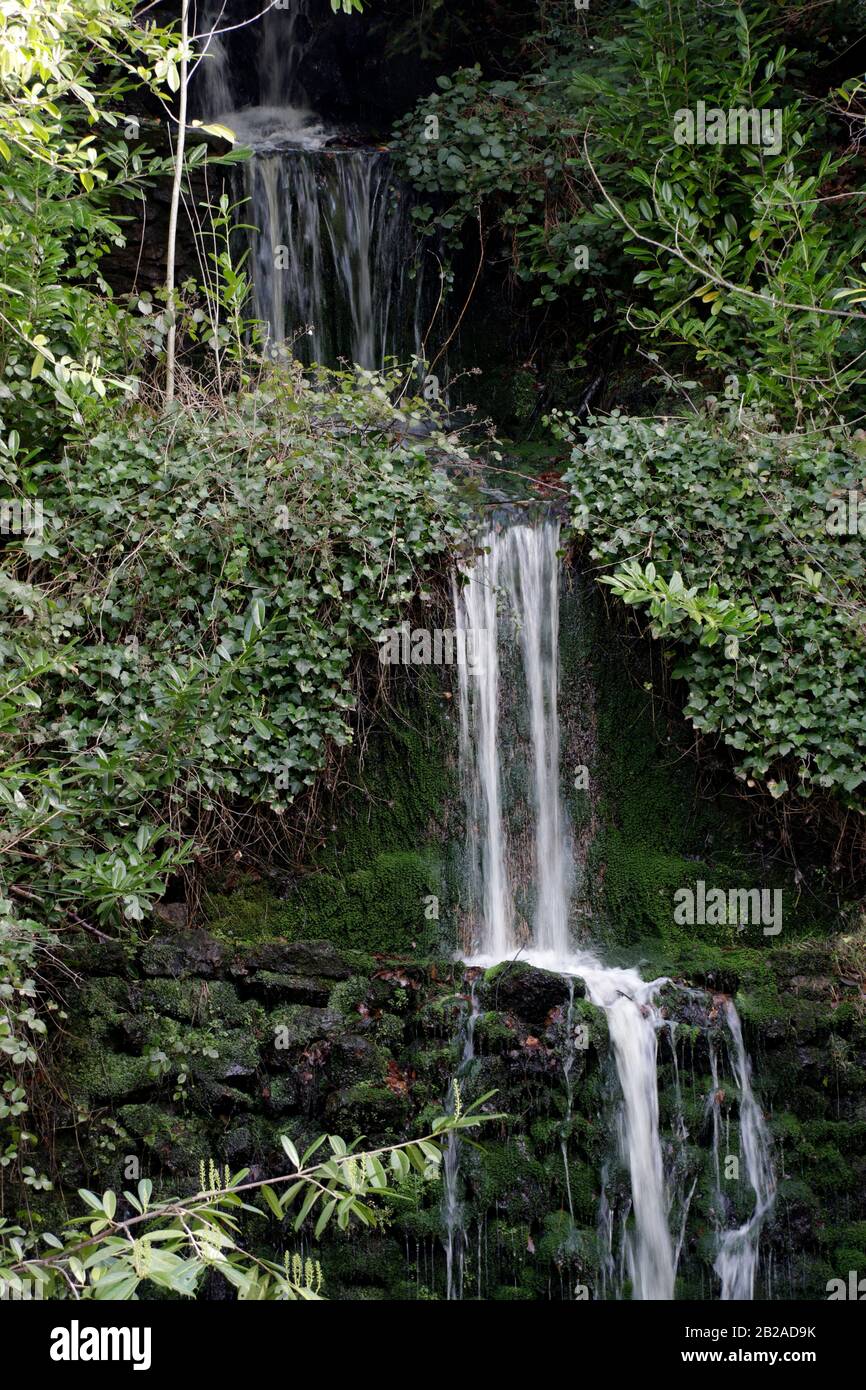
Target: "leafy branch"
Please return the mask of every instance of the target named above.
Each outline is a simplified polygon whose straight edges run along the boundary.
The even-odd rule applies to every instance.
[[[634,606],[645,604],[649,606],[657,637],[686,619],[701,629],[700,645],[713,646],[723,635],[726,639],[726,655],[737,657],[739,639],[753,635],[761,625],[761,617],[754,605],[719,597],[718,585],[710,584],[702,591],[696,586],[686,587],[680,572],[675,570],[668,581],[658,574],[652,561],[643,568],[638,560],[630,560],[623,564],[614,575],[601,576],[601,580],[627,605]]]
[[[149,1179],[140,1180],[135,1191],[122,1194],[133,1214],[118,1220],[118,1195],[110,1189],[100,1196],[84,1188],[78,1192],[89,1212],[72,1220],[62,1239],[48,1232],[38,1237],[0,1221],[0,1285],[20,1294],[29,1280],[39,1286],[42,1297],[122,1301],[133,1299],[144,1281],[186,1297],[194,1297],[207,1270],[218,1272],[236,1289],[240,1300],[318,1300],[323,1279],[318,1263],[286,1255],[281,1263],[255,1255],[243,1248],[240,1215],[273,1216],[280,1224],[290,1220],[295,1233],[315,1215],[314,1238],[319,1240],[332,1220],[345,1232],[353,1219],[367,1228],[382,1224],[384,1214],[370,1204],[377,1199],[409,1200],[404,1189],[414,1177],[428,1183],[439,1178],[443,1156],[442,1140],[452,1132],[504,1118],[501,1114],[480,1114],[480,1109],[495,1093],[490,1091],[466,1108],[438,1117],[425,1137],[365,1151],[335,1135],[322,1135],[300,1156],[290,1138],[282,1136],[282,1144],[294,1170],[271,1179],[247,1181],[248,1168],[233,1176],[210,1162],[208,1174],[201,1164],[200,1190],[189,1198],[152,1202],[153,1186]],[[48,1255],[27,1253],[41,1240],[52,1250]],[[244,1199],[250,1193],[261,1194],[266,1210]],[[331,1152],[324,1161],[310,1162],[326,1144]],[[275,1189],[288,1183],[281,1195]]]

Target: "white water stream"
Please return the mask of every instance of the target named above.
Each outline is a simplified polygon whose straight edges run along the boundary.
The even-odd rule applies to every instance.
[[[560,787],[560,734],[558,708],[559,521],[550,515],[532,523],[510,516],[492,525],[481,540],[482,554],[464,577],[453,582],[456,622],[484,652],[483,661],[459,667],[460,765],[466,806],[469,963],[487,965],[517,957],[540,967],[584,980],[589,999],[605,1012],[621,1093],[620,1144],[630,1174],[633,1218],[625,1232],[624,1257],[634,1299],[672,1300],[683,1231],[672,1237],[672,1195],[665,1175],[659,1123],[658,1082],[658,1036],[664,1022],[654,999],[665,980],[644,981],[637,970],[606,966],[592,953],[575,946],[568,923],[574,871],[571,833]],[[754,1215],[741,1227],[720,1232],[716,1266],[725,1299],[753,1297],[760,1230],[772,1200],[774,1186],[764,1123],[750,1085],[750,1069],[735,1008],[726,1004],[740,1104],[741,1147],[755,1199]],[[534,909],[522,918],[516,903],[519,876],[525,872],[525,853],[516,865],[512,832],[511,819],[524,818],[528,799],[532,822],[531,878],[534,890]],[[525,789],[510,787],[510,801],[505,797],[519,751],[512,746],[514,705],[524,700],[528,769]],[[514,689],[514,652],[519,654],[522,689]],[[502,677],[505,661],[512,679]]]

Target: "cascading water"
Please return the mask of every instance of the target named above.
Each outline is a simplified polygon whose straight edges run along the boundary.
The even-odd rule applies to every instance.
[[[445,1234],[446,1272],[446,1297],[449,1301],[462,1299],[464,1262],[466,1247],[466,1232],[464,1226],[460,1187],[460,1140],[455,1130],[449,1134],[444,1157],[442,1216]],[[462,1055],[458,1071],[458,1081],[466,1074],[474,1057],[474,1031],[479,1012],[475,980],[473,980],[470,993],[469,1007],[461,1022]],[[451,1087],[448,1099],[449,1113],[454,1113],[456,1097]]]
[[[313,31],[308,0],[288,0],[284,7],[268,9],[258,24],[257,103],[237,108],[242,82],[234,83],[226,37],[213,36],[196,71],[193,92],[197,115],[233,130],[237,143],[251,147],[252,156],[240,166],[240,196],[247,201],[240,218],[248,232],[256,316],[268,326],[271,346],[292,342],[294,354],[306,361],[333,365],[343,356],[366,369],[380,369],[390,354],[404,358],[422,353],[422,277],[419,240],[412,230],[407,192],[396,185],[388,151],[346,144],[345,134],[311,111],[303,83],[303,64]],[[216,12],[203,25],[204,35],[219,24]]]
[[[389,154],[364,150],[332,151],[292,148],[277,153],[259,152],[244,168],[245,191],[250,200],[251,246],[256,316],[269,325],[271,341],[278,344],[297,338],[296,354],[314,362],[333,363],[343,354],[364,368],[381,368],[387,355],[398,352],[407,325],[412,338],[405,348],[420,353],[420,280],[412,278],[416,247],[408,221],[393,213],[391,167]]]
[[[745,1049],[740,1021],[733,1003],[725,999],[724,1008],[732,1043],[731,1061],[739,1094],[740,1155],[746,1166],[746,1176],[754,1194],[755,1203],[752,1215],[739,1227],[721,1232],[719,1250],[714,1267],[721,1281],[721,1300],[751,1300],[754,1296],[761,1230],[774,1202],[776,1187],[775,1175],[770,1156],[770,1143],[765,1123],[751,1086],[751,1065]],[[715,1146],[715,1167],[720,1205],[722,1200],[718,1144],[719,1131],[717,1123],[714,1128]]]
[[[559,520],[552,514],[529,522],[510,513],[495,520],[480,540],[481,555],[466,575],[454,578],[455,621],[484,660],[459,667],[459,724],[461,776],[466,806],[467,902],[464,913],[469,962],[488,965],[515,956],[584,981],[590,1001],[605,1011],[622,1097],[619,1125],[620,1148],[630,1174],[634,1223],[625,1230],[623,1254],[635,1299],[672,1299],[683,1230],[674,1244],[671,1233],[672,1196],[665,1172],[659,1126],[658,1077],[658,1035],[665,1022],[654,1000],[665,979],[645,982],[636,970],[610,967],[572,943],[569,914],[575,872],[570,829],[560,787],[560,737],[558,708]],[[741,1097],[741,1123],[748,1176],[757,1196],[755,1215],[742,1229],[721,1235],[717,1267],[725,1297],[752,1297],[757,1237],[771,1197],[772,1173],[735,1010],[727,1007]],[[503,666],[522,671],[526,719],[514,721],[515,683],[503,681]],[[515,896],[519,877],[528,873],[534,885],[534,907],[521,912]],[[531,851],[526,861],[523,827],[512,828],[528,801],[532,814]],[[612,1215],[603,1194],[600,1227],[612,1234]],[[513,786],[515,767],[526,766],[525,786]],[[508,746],[507,778],[502,754]]]

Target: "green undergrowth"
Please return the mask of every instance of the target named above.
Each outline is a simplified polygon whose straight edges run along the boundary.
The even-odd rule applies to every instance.
[[[678,924],[675,919],[676,893],[704,881],[707,891],[758,888],[782,892],[782,939],[831,929],[838,921],[831,892],[818,896],[822,880],[816,875],[808,893],[798,888],[784,862],[770,862],[758,852],[748,810],[725,759],[709,751],[698,761],[692,735],[667,694],[662,652],[609,615],[591,579],[573,570],[561,602],[561,704],[564,742],[573,762],[587,765],[588,789],[576,789],[567,767],[565,787],[572,824],[587,858],[580,888],[589,910],[587,933],[613,950],[655,939],[662,955],[673,959],[699,942],[708,950],[760,950],[777,943],[775,937],[764,937],[761,926]]]
[[[292,369],[270,373],[256,391],[160,413],[136,405],[69,440],[63,459],[38,459],[28,471],[28,485],[43,501],[45,530],[5,538],[0,584],[0,730],[6,752],[0,791],[5,856],[0,879],[0,984],[15,998],[15,1010],[0,1020],[0,1041],[13,1062],[0,1078],[15,1090],[30,1077],[44,1020],[32,1014],[34,989],[28,973],[42,938],[81,920],[108,934],[137,938],[172,877],[263,840],[275,858],[288,859],[296,816],[304,817],[312,789],[352,743],[362,719],[366,675],[377,670],[378,639],[412,609],[433,613],[438,588],[465,533],[465,513],[437,460],[442,439],[411,430],[427,407],[408,398],[392,406],[404,378],[349,371],[305,377]],[[316,935],[320,916],[343,945],[363,944],[368,922],[381,921],[378,945],[390,950],[424,931],[423,897],[438,892],[436,865],[425,851],[420,829],[374,846],[370,817],[353,862],[318,865],[295,899],[289,935]],[[405,725],[400,769],[408,768],[409,788],[401,791],[385,762],[378,772],[390,802],[404,802],[415,827],[432,811],[438,793],[422,784],[420,748]],[[23,1105],[0,1120],[9,1153],[21,1142]]]
[[[392,692],[393,705],[367,733],[362,753],[351,753],[321,819],[327,829],[313,857],[290,882],[250,884],[230,894],[213,890],[205,903],[209,930],[226,941],[245,942],[279,936],[292,940],[326,939],[340,946],[400,955],[429,956],[452,944],[447,906],[454,894],[456,867],[453,843],[456,792],[453,748],[455,711],[446,686],[435,671],[404,679]]]
[[[736,392],[718,411],[689,419],[637,420],[613,415],[592,423],[574,454],[570,474],[575,525],[587,536],[591,559],[604,569],[647,561],[638,580],[621,591],[626,604],[649,604],[651,633],[675,646],[677,658],[671,673],[685,695],[685,716],[701,734],[722,744],[740,779],[798,807],[809,798],[830,797],[853,814],[853,834],[862,820],[864,714],[860,696],[866,663],[863,635],[863,551],[856,524],[849,534],[851,498],[858,499],[863,467],[863,440],[842,430],[785,432],[767,415],[739,413]],[[748,605],[752,616],[739,633],[730,626],[730,614]],[[731,605],[721,629],[709,612]]]

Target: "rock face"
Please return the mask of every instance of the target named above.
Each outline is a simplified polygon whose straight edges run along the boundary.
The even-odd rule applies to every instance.
[[[181,932],[126,951],[84,943],[71,957],[84,977],[68,1026],[70,1044],[61,1072],[71,1104],[57,1116],[57,1175],[64,1190],[129,1186],[129,1160],[165,1191],[196,1190],[199,1163],[210,1159],[263,1176],[283,1172],[282,1133],[302,1149],[322,1133],[364,1134],[369,1144],[423,1135],[442,1106],[462,1057],[471,991],[477,1002],[473,1057],[460,1082],[466,1099],[494,1090],[484,1109],[507,1115],[479,1133],[482,1152],[463,1146],[459,1189],[467,1231],[464,1296],[504,1299],[573,1298],[575,1286],[586,1286],[590,1297],[610,1297],[596,1226],[603,1171],[608,1203],[619,1213],[629,1199],[629,1177],[615,1151],[617,1089],[604,1015],[558,975],[515,962],[483,973],[443,959],[409,962],[342,950],[327,942],[267,941],[240,948],[202,932]],[[712,1282],[714,1211],[712,1108],[718,1105],[721,1130],[736,1153],[737,1098],[725,1066],[722,994],[677,985],[699,973],[723,979],[738,1005],[754,1062],[755,1084],[775,1141],[779,1196],[763,1240],[776,1268],[772,1297],[825,1297],[826,1280],[866,1266],[866,1028],[859,991],[840,985],[828,945],[721,954],[715,966],[705,954],[651,972],[673,976],[658,998],[671,1024],[659,1039],[659,1102],[663,1134],[685,1136],[665,1152],[680,1184],[696,1183],[680,1262],[678,1296],[706,1297]],[[388,1229],[327,1238],[320,1251],[332,1298],[443,1297],[442,1194],[438,1183],[394,1210]],[[726,1195],[731,1220],[749,1214],[746,1184]],[[712,1105],[711,1055],[721,1071]]]
[[[543,1026],[551,1011],[564,1005],[569,995],[568,985],[563,977],[516,960],[505,964],[489,973],[483,987],[483,1003],[496,1012],[516,1009],[530,1022],[539,1027]],[[575,991],[581,998],[584,993],[583,982],[575,981]]]

